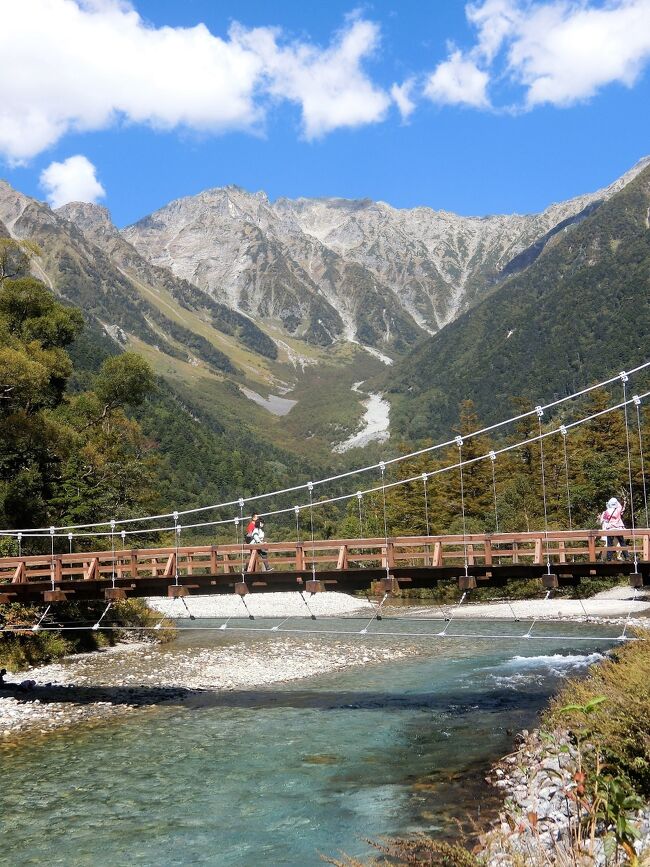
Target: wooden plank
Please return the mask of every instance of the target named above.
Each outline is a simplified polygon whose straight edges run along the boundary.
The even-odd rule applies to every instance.
[[[15,570],[12,578],[11,583],[26,583],[27,581],[25,566],[24,561],[18,564]]]
[[[486,539],[484,545],[484,561],[486,566],[492,565],[492,544],[491,539]]]
[[[542,564],[543,560],[543,551],[542,549],[543,541],[541,537],[535,538],[534,557],[534,564]]]
[[[588,554],[590,562],[596,562],[596,538],[594,534],[589,534],[588,539]]]
[[[163,577],[167,578],[171,577],[175,575],[176,557],[175,551],[169,554],[165,569],[163,573]]]
[[[257,548],[255,548],[251,551],[246,568],[246,572],[254,572],[257,570],[258,552]]]
[[[438,541],[434,543],[433,560],[433,566],[438,567],[442,565],[442,542]]]
[[[347,552],[347,546],[343,544],[339,549],[337,564],[336,568],[339,570],[348,569]]]
[[[295,549],[295,565],[296,571],[304,571],[306,567],[305,566],[305,561],[304,548],[302,543],[297,543]]]

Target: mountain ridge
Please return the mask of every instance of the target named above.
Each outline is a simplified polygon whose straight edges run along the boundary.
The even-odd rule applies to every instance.
[[[490,290],[485,298],[438,334],[422,342],[415,351],[396,365],[389,384],[395,432],[412,439],[420,439],[454,427],[459,402],[470,397],[482,419],[491,423],[515,397],[536,403],[543,394],[567,394],[646,357],[650,328],[650,163],[645,168],[569,233],[557,236],[531,266]]]
[[[547,206],[541,213],[466,217],[422,206],[405,210],[367,199],[351,200],[339,197],[297,198],[278,197],[273,203],[263,190],[251,193],[236,185],[211,188],[193,196],[178,198],[121,231],[145,258],[172,271],[234,309],[261,320],[278,320],[287,332],[323,346],[345,339],[401,354],[424,335],[437,332],[480,298],[512,260],[549,235],[562,222],[567,227],[584,209],[610,197],[640,172],[650,160],[646,157],[607,187]]]

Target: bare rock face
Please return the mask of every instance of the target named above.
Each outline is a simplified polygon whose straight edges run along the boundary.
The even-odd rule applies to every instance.
[[[608,188],[548,207],[542,214],[465,217],[428,208],[396,209],[385,203],[367,200],[325,199],[280,199],[272,203],[263,192],[251,194],[235,186],[213,189],[171,203],[122,231],[124,237],[153,264],[166,267],[232,308],[275,323],[288,332],[323,345],[343,338],[377,347],[404,350],[423,334],[436,332],[483,295],[501,277],[534,261],[554,233],[565,229],[625,185],[649,162],[645,159]]]

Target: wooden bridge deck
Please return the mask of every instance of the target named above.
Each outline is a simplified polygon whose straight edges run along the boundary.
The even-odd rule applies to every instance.
[[[210,594],[333,589],[348,592],[368,590],[373,580],[384,580],[384,588],[430,588],[442,581],[458,580],[461,587],[467,589],[487,582],[497,586],[509,579],[539,578],[547,587],[575,583],[588,576],[634,573],[630,580],[637,586],[650,585],[650,528],[624,531],[630,562],[617,561],[605,562],[599,531],[565,531],[460,535],[324,540],[264,544],[273,571],[264,571],[258,546],[216,545],[110,551],[0,558],[0,602],[46,602],[169,595]],[[465,549],[470,580],[464,575]],[[638,569],[635,574],[631,554],[637,557]],[[547,557],[551,563],[552,580],[548,578]],[[312,583],[312,565],[315,570],[316,584]],[[387,570],[394,581],[387,581]]]

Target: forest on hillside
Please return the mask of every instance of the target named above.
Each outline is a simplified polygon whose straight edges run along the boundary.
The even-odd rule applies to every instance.
[[[587,383],[644,361],[650,334],[650,234],[647,221],[650,204],[650,167],[578,225],[558,235],[534,264],[496,287],[486,298],[430,339],[426,339],[387,376],[385,384],[393,406],[392,421],[395,431],[405,438],[415,440],[444,434],[455,421],[459,402],[470,397],[485,422],[497,421],[514,397],[525,398],[534,405],[546,396],[569,394]]]
[[[223,500],[237,491],[244,496],[262,488],[279,487],[297,473],[308,475],[300,462],[259,440],[244,428],[202,422],[191,406],[183,405],[165,382],[155,378],[147,362],[135,353],[122,353],[90,316],[85,319],[77,307],[59,302],[45,285],[30,274],[29,260],[34,251],[27,245],[0,239],[0,524],[5,528],[89,523],[113,516],[125,518],[172,508],[190,507]]]

